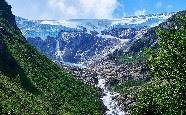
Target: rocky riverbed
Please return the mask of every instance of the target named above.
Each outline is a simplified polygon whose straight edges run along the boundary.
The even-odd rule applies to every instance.
[[[113,59],[105,58],[106,59],[102,59],[88,65],[84,68],[82,68],[71,66],[63,66],[64,69],[75,76],[76,76],[76,78],[83,81],[88,84],[97,86],[95,85],[98,83],[98,79],[97,76],[102,76],[106,81],[107,85],[110,85],[120,83],[129,80],[142,80],[147,79],[148,73],[148,69],[145,63],[133,63],[121,64],[117,62],[117,61]]]
[[[84,68],[77,67],[71,66],[63,66],[64,69],[68,72],[74,75],[77,79],[82,81],[89,85],[92,85],[97,87],[101,90],[103,94],[101,98],[103,102],[107,109],[106,112],[107,115],[124,115],[128,113],[124,111],[126,106],[133,103],[132,102],[132,96],[129,94],[121,94],[111,91],[110,87],[113,85],[116,85],[124,82],[130,80],[144,80],[148,78],[147,75],[148,77],[147,67],[145,63],[132,63],[122,64],[118,63],[115,59],[111,59],[107,57],[103,59],[95,61],[95,62],[88,65]]]

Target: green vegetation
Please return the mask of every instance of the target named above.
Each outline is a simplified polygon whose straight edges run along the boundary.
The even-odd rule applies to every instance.
[[[138,89],[140,87],[146,83],[145,81],[141,80],[128,80],[130,81],[125,81],[124,83],[117,85],[112,86],[112,90],[116,92],[119,92],[121,94],[127,93],[126,94],[131,92],[131,89]],[[132,90],[133,91],[135,90]]]
[[[149,39],[139,39],[135,41],[133,45],[132,45],[130,49],[132,53],[133,52],[138,53],[138,52],[143,51],[145,47],[147,48],[151,46],[151,40]]]
[[[147,55],[142,52],[138,52],[140,53],[130,53],[120,56],[117,58],[118,62],[123,64],[132,63],[136,64],[137,63],[141,63],[146,62],[147,58]]]
[[[22,36],[20,31],[15,28],[8,22],[4,19],[0,18],[0,73],[0,114],[6,114],[10,113],[21,114],[49,114],[72,115],[83,115],[87,114],[94,115],[100,115],[102,110],[101,102],[97,100],[99,94],[96,89],[90,86],[86,85],[79,81],[75,80],[75,78],[59,68],[58,66],[44,56],[40,55],[37,51],[28,44],[23,36]]]
[[[137,95],[136,100],[136,104],[132,108],[131,112],[135,115],[143,114],[160,115],[185,115],[186,113],[186,76],[186,22],[186,13],[178,13],[176,16],[175,25],[168,25],[170,26],[168,30],[157,30],[157,32],[160,38],[158,44],[160,48],[158,52],[157,53],[151,52],[153,51],[148,50],[149,54],[151,55],[148,62],[149,64],[151,80],[151,83],[143,87],[141,87],[141,89]]]
[[[145,39],[141,39],[137,40],[131,48],[130,53],[126,53],[126,54],[117,58],[118,61],[123,64],[134,63],[132,64],[137,64],[141,62],[144,63],[148,63],[150,77],[150,81],[135,81],[131,80],[123,83],[112,86],[112,90],[121,94],[123,98],[122,102],[125,107],[125,109],[129,111],[129,113],[136,115],[144,115],[142,114],[149,115],[149,114],[156,115],[186,115],[186,77],[185,79],[186,73],[186,15],[186,11],[181,11],[183,12],[179,12],[173,16],[166,22],[162,24],[158,27],[152,28]],[[150,46],[159,37],[158,44],[153,47]],[[131,105],[125,102],[128,101],[133,103]],[[149,47],[152,49],[146,49],[144,54],[143,50]],[[158,32],[154,33],[155,29]]]

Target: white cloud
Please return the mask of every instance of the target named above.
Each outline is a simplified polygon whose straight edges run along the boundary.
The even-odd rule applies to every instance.
[[[6,0],[13,6],[13,10],[14,12],[17,16],[21,16],[30,19],[54,19],[58,20],[67,19],[80,19],[84,18],[88,19],[88,18],[92,19],[97,18],[113,18],[114,11],[119,7],[123,6],[123,4],[121,4],[120,5],[119,0],[15,0]]]
[[[144,9],[140,10],[138,10],[134,12],[134,14],[135,16],[144,15],[146,14],[146,10]]]
[[[157,2],[156,4],[156,8],[159,8],[163,6],[163,3],[161,2]]]
[[[60,18],[63,19],[67,19],[84,18],[111,18],[113,17],[113,13],[116,8],[120,5],[117,0],[75,0],[47,0],[48,5],[47,6],[54,14],[52,15],[60,15]]]

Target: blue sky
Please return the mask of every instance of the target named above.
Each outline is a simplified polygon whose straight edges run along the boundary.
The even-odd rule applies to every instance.
[[[128,16],[154,14],[166,12],[175,12],[183,10],[186,10],[186,0],[8,0],[6,1],[13,6],[12,10],[15,15],[30,19],[53,19],[57,20],[70,19],[93,19],[97,18],[102,19],[111,19],[120,18]]]

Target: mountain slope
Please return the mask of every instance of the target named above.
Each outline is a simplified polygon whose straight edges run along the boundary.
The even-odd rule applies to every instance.
[[[185,75],[177,72],[178,68],[182,70],[181,71],[185,69],[184,64],[184,55],[182,58],[182,54],[185,55],[184,51],[185,42],[182,43],[182,41],[185,41],[185,28],[184,28],[186,20],[186,11],[181,11],[176,13],[166,21],[155,27],[149,29],[146,34],[143,35],[140,39],[136,40],[130,49],[125,54],[118,52],[116,56],[120,55],[119,56],[119,62],[125,65],[131,65],[131,63],[135,66],[130,70],[134,73],[139,70],[142,72],[137,66],[138,65],[144,65],[148,68],[144,70],[148,76],[148,80],[144,82],[140,80],[132,81],[122,81],[118,83],[114,84],[113,88],[116,92],[120,92],[123,96],[119,99],[126,109],[130,108],[129,110],[131,114],[151,114],[162,107],[165,107],[158,113],[153,114],[181,114],[179,107],[183,108],[186,106],[177,100],[186,101],[181,97],[177,96],[177,94],[173,96],[170,94],[174,94],[175,90],[177,90],[175,86],[182,86],[177,84],[176,79],[174,82],[170,82],[170,87],[165,84],[162,85],[163,81],[162,76],[167,76],[167,80],[171,81],[175,77],[171,77],[174,76],[178,77],[180,75]],[[149,49],[146,53],[143,52],[145,48],[151,48],[153,52],[149,53]],[[135,111],[140,113],[134,113],[134,108],[133,107],[137,104],[136,108],[140,111]],[[158,81],[154,80],[154,76],[156,76],[159,75]],[[167,33],[171,31],[171,27],[175,27],[172,31],[175,33]],[[172,112],[174,113],[162,113],[166,111]],[[168,53],[167,49],[174,52]],[[157,30],[160,34],[160,30],[162,35],[156,33]],[[178,34],[179,30],[184,30],[184,32],[182,31]],[[167,89],[164,89],[164,85],[167,87]],[[180,87],[179,91],[183,90]],[[166,55],[169,53],[170,57]],[[158,103],[160,106],[155,105]],[[160,50],[164,48],[164,51]],[[181,49],[182,51],[178,50],[176,49]],[[162,60],[166,57],[167,59]],[[148,63],[151,59],[150,64]],[[149,80],[150,78],[150,82],[148,82]],[[185,108],[184,110],[183,112],[185,112]],[[170,61],[175,60],[172,62]],[[176,71],[177,73],[173,72]],[[160,73],[162,74],[155,74]],[[164,30],[164,35],[163,33]],[[181,63],[179,64],[176,63]],[[182,78],[177,78],[180,79]],[[148,106],[151,105],[153,106]]]
[[[158,42],[158,47],[159,47],[157,52],[154,52],[149,50],[148,53],[150,54],[150,58],[148,60],[149,71],[151,78],[151,82],[145,85],[145,87],[140,87],[140,89],[136,97],[137,97],[136,102],[132,109],[132,114],[151,114],[160,115],[158,114],[167,115],[185,115],[186,113],[186,77],[186,57],[186,20],[186,11],[181,11],[183,12],[179,12],[169,19],[167,23],[163,24],[163,29],[160,24],[161,29],[157,30]]]
[[[135,41],[132,45],[129,50],[129,52],[136,52],[134,53],[142,51],[143,49],[149,47],[153,47],[157,48],[157,43],[158,37],[156,33],[156,30],[159,28],[165,30],[167,30],[170,25],[173,24],[179,27],[180,26],[176,20],[177,17],[180,16],[184,15],[186,12],[186,11],[181,11],[177,13],[176,13],[172,16],[170,18],[169,17],[167,21],[160,24],[159,25],[149,29],[141,38]]]
[[[56,65],[51,61],[44,56],[40,55],[36,50],[29,45],[16,27],[10,23],[10,21],[1,14],[0,21],[0,114],[12,113],[21,114],[25,113],[26,114],[63,114],[101,114],[101,103],[97,100],[98,94],[95,88],[85,85],[81,82],[76,80],[70,75],[63,71]],[[5,7],[0,8],[2,12],[2,10],[7,11],[11,7]],[[1,1],[0,5],[4,4],[8,6],[5,1]],[[7,16],[13,16],[10,12]]]
[[[171,13],[163,13],[165,14],[154,15],[140,16],[128,17],[121,19],[116,20],[96,19],[83,19],[63,20],[59,21],[51,20],[29,20],[18,17],[16,17],[16,22],[18,26],[21,30],[23,34],[26,38],[29,44],[30,44],[36,48],[43,54],[49,58],[53,60],[57,60],[59,62],[65,63],[67,62],[79,64],[83,64],[88,62],[92,62],[92,60],[99,59],[104,57],[113,52],[117,49],[121,49],[124,50],[129,47],[132,41],[139,38],[144,34],[145,34],[148,29],[157,25],[162,22],[167,21],[165,20],[173,14]]]
[[[112,54],[109,56],[112,58],[116,58],[121,62],[127,63],[133,61],[137,61],[144,62],[146,60],[143,56],[144,49],[149,48],[151,48],[155,50],[158,50],[159,46],[158,45],[158,40],[159,38],[156,32],[159,28],[160,29],[167,31],[168,30],[170,25],[175,25],[178,30],[181,25],[177,22],[177,17],[184,15],[186,12],[186,11],[181,11],[179,12],[178,12],[173,15],[164,22],[163,22],[156,26],[148,29],[145,33],[141,35],[142,36],[137,39],[133,40],[133,41],[130,45],[127,50],[123,51],[123,49],[119,50],[117,50]]]

